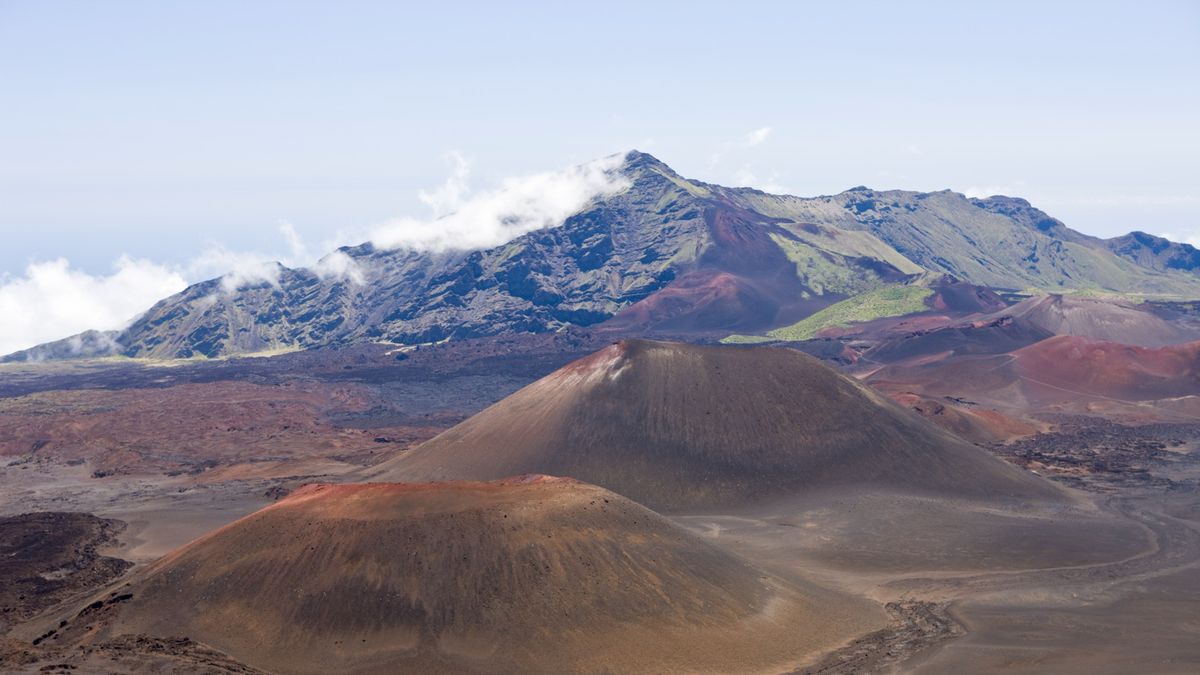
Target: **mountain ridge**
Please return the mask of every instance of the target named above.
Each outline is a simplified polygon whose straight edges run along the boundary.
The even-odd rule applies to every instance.
[[[618,192],[597,197],[557,227],[538,229],[488,249],[435,251],[381,248],[369,243],[338,249],[362,272],[362,283],[304,268],[277,267],[278,278],[229,289],[229,277],[200,282],[156,304],[124,330],[50,343],[3,358],[10,362],[114,355],[155,358],[217,357],[281,349],[326,347],[368,341],[406,345],[509,333],[557,331],[572,325],[719,338],[734,333],[760,334],[795,322],[841,300],[932,272],[982,287],[1020,291],[1129,293],[1177,297],[1200,297],[1200,250],[1141,233],[1105,240],[1078,233],[1020,198],[997,196],[975,199],[947,190],[929,193],[856,187],[838,194],[810,198],[769,194],[753,188],[731,188],[684,178],[654,156],[634,150],[617,170],[629,185]]]

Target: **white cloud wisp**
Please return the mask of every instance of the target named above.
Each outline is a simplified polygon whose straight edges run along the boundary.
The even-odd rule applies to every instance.
[[[583,209],[594,198],[615,194],[628,187],[628,181],[619,171],[626,155],[620,154],[561,171],[507,179],[498,188],[466,198],[468,164],[459,157],[453,174],[442,187],[431,193],[422,193],[420,198],[434,210],[434,219],[402,218],[384,223],[371,229],[369,239],[380,248],[408,248],[431,251],[476,249],[497,246],[529,232],[560,225],[569,217]]]
[[[67,259],[30,263],[23,276],[0,279],[0,337],[0,356],[91,329],[110,330],[122,328],[157,301],[184,289],[187,283],[179,271],[145,260],[122,257],[117,261],[114,272],[107,276],[95,276],[71,267]]]
[[[367,272],[355,259],[338,250],[316,259],[292,224],[283,221],[277,226],[285,253],[267,254],[232,250],[215,242],[190,260],[176,267],[124,256],[117,261],[112,275],[94,275],[72,267],[66,258],[29,264],[23,276],[0,278],[0,356],[89,330],[121,330],[156,302],[185,289],[189,282],[219,278],[222,293],[231,293],[251,285],[268,284],[278,288],[283,267],[307,268],[323,279],[343,279],[355,284],[366,283]],[[504,180],[498,188],[471,195],[468,186],[470,163],[459,154],[451,153],[452,173],[438,189],[420,192],[418,198],[432,210],[431,219],[403,218],[380,225],[370,231],[369,240],[383,248],[407,247],[422,250],[472,249],[499,245],[527,232],[558,225],[599,196],[613,194],[628,187],[628,181],[619,171],[625,159],[624,153],[565,170]]]

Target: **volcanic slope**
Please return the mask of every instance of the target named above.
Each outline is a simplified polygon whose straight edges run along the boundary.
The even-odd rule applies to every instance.
[[[1200,340],[1200,331],[1187,313],[1179,311],[1179,305],[1132,304],[1119,299],[1078,297],[1058,294],[1032,297],[1005,308],[982,315],[969,315],[950,320],[941,325],[928,321],[922,325],[910,317],[860,326],[855,336],[863,341],[875,342],[862,356],[865,364],[925,363],[952,357],[1009,353],[1057,335],[1077,337],[1143,347],[1160,347]]]
[[[527,476],[487,483],[308,485],[275,504],[185,546],[136,574],[106,618],[88,615],[86,623],[103,625],[91,635],[77,618],[58,628],[63,639],[99,642],[120,635],[186,635],[255,668],[292,673],[365,672],[739,672],[789,669],[815,650],[827,648],[881,621],[873,607],[816,589],[807,591],[771,576],[641,506],[601,488],[562,478]]]
[[[1076,392],[1080,395],[1136,401],[1145,401],[1192,396],[1200,392],[1200,341],[1153,349],[1070,336],[1058,336],[1014,352],[1017,375],[1046,387]]]
[[[921,407],[936,401],[948,410],[946,417],[960,412],[1022,417],[1047,413],[1114,414],[1133,420],[1194,421],[1200,408],[1200,341],[1156,348],[1149,348],[1065,335],[1049,338],[1007,354],[953,357],[935,361],[884,366],[867,377],[872,386],[896,399]]]
[[[1054,335],[1068,335],[1146,347],[1159,347],[1199,339],[1200,335],[1190,327],[1168,321],[1136,306],[1117,300],[1056,295],[1028,299],[995,314],[995,318],[1010,317],[1035,328],[1044,330]]]
[[[806,355],[791,349],[724,347],[632,340],[618,343],[552,373],[423,444],[375,467],[369,474],[376,480],[491,479],[521,473],[568,475],[603,486],[659,510],[741,506],[826,488],[865,486],[912,494],[988,498],[1061,499],[1058,488],[986,454]]]

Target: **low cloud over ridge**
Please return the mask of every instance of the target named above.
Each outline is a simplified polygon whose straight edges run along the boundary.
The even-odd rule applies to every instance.
[[[498,188],[478,193],[466,199],[469,164],[456,154],[454,171],[444,185],[434,191],[421,193],[421,199],[435,212],[432,219],[401,218],[378,225],[370,230],[369,240],[380,248],[409,248],[420,250],[476,249],[497,246],[529,232],[559,225],[568,217],[580,211],[593,199],[617,193],[629,186],[628,180],[619,172],[625,161],[625,154],[619,154],[564,170],[506,179]]]
[[[0,336],[0,356],[90,329],[109,330],[122,328],[156,301],[183,290],[188,283],[177,270],[145,260],[123,256],[117,262],[111,275],[95,275],[73,268],[65,258],[28,264],[23,276],[0,278]]]
[[[222,292],[229,293],[253,284],[278,285],[282,267],[306,267],[323,279],[343,279],[356,284],[365,283],[367,270],[345,253],[336,250],[317,259],[292,225],[284,221],[277,225],[284,251],[271,254],[232,250],[216,242],[177,267],[122,255],[110,275],[95,275],[71,266],[67,258],[30,263],[22,276],[0,276],[0,315],[7,317],[0,327],[0,356],[93,329],[103,331],[122,329],[156,302],[185,289],[191,283],[219,277]],[[506,179],[498,187],[472,194],[469,188],[470,162],[457,153],[450,153],[451,174],[439,188],[419,192],[419,199],[431,209],[430,218],[399,218],[372,228],[362,237],[383,248],[411,248],[421,250],[475,249],[499,245],[530,231],[557,226],[597,197],[614,194],[628,187],[629,182],[620,172],[627,154],[622,153],[560,171]],[[331,248],[336,244],[326,240],[321,246]],[[356,239],[343,234],[339,239]]]

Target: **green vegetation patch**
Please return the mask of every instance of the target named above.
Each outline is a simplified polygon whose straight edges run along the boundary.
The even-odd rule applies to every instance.
[[[654,168],[656,173],[662,176],[692,196],[700,198],[706,198],[712,196],[712,192],[706,188],[666,172]]]
[[[746,335],[732,335],[722,339],[720,343],[729,344],[754,344],[774,341],[774,338],[764,336]]]
[[[730,336],[722,341],[728,343],[750,343],[777,340],[797,341],[811,339],[821,330],[830,327],[842,327],[857,322],[863,322],[885,317],[898,316],[926,311],[925,300],[935,293],[932,289],[919,285],[890,285],[852,297],[829,306],[792,325],[770,331],[766,336]]]
[[[842,229],[831,226],[805,226],[787,223],[780,225],[785,228],[796,238],[818,249],[845,257],[862,257],[873,258],[890,264],[905,274],[916,274],[926,271],[869,232]],[[777,243],[784,245],[778,238]]]
[[[808,244],[778,235],[772,234],[772,239],[795,265],[797,277],[816,295],[834,294],[847,295],[855,295],[872,289],[880,285],[879,277],[872,271],[850,264],[844,256],[821,250]]]

